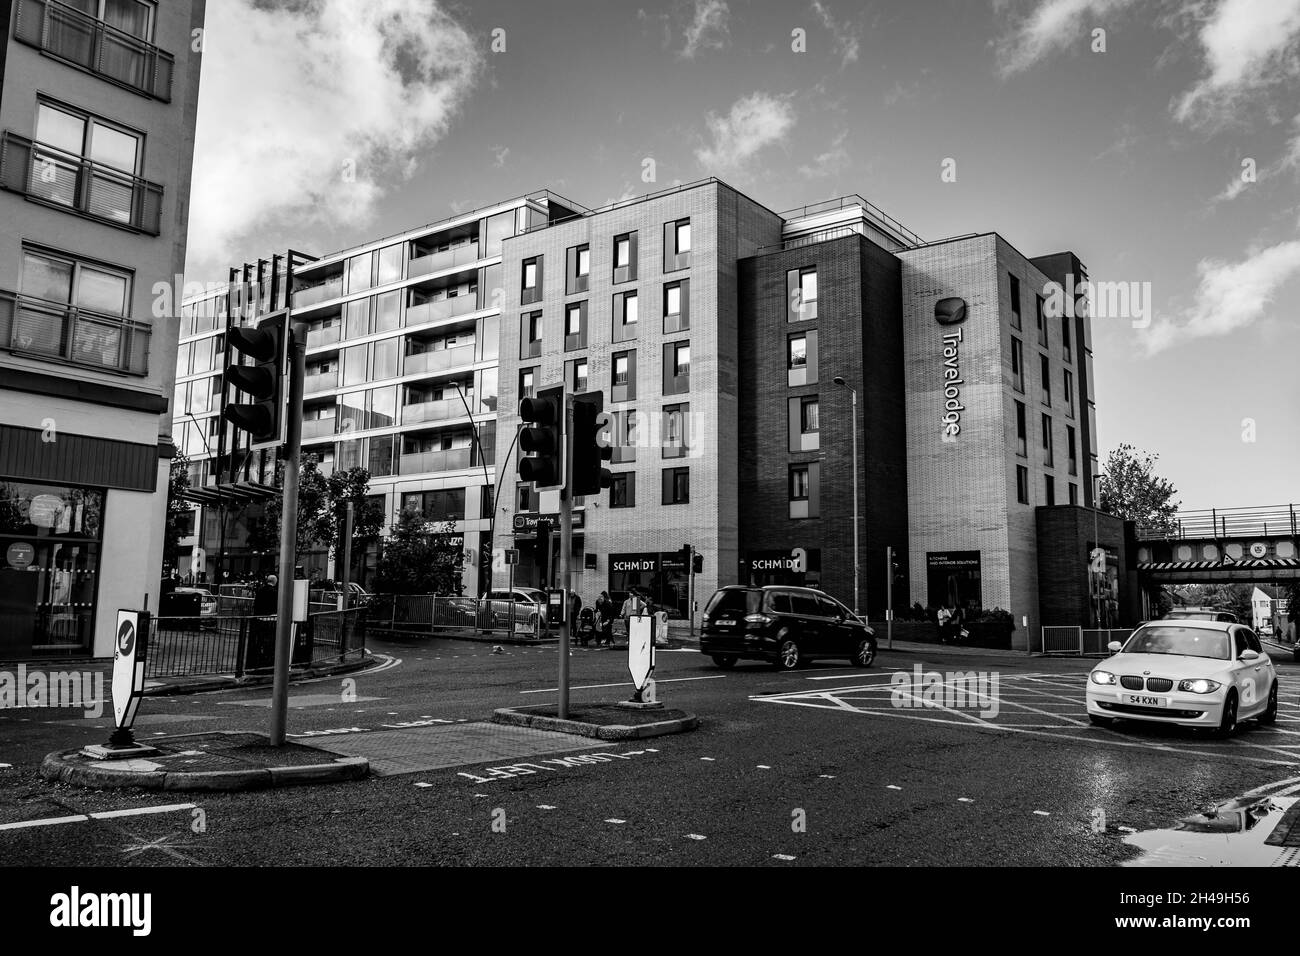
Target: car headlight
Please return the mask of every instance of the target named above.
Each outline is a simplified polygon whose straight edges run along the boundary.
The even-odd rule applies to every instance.
[[[1203,679],[1198,679],[1184,680],[1179,683],[1179,691],[1197,694],[1207,694],[1212,693],[1223,686],[1219,683],[1211,680]]]
[[[1091,682],[1102,685],[1114,685],[1117,681],[1116,675],[1107,671],[1094,670],[1090,676]]]

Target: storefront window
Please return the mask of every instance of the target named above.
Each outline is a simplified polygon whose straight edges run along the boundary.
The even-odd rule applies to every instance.
[[[0,480],[0,659],[20,659],[41,656],[75,656],[89,653],[92,645],[104,503],[104,491],[20,483]]]

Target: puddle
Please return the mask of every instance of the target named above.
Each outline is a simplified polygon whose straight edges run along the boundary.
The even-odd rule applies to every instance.
[[[1142,850],[1142,855],[1123,865],[1132,866],[1300,866],[1300,796],[1256,796],[1230,800],[1182,819],[1172,828],[1132,833],[1123,841]]]

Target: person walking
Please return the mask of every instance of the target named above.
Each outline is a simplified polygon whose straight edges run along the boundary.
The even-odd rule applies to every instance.
[[[632,617],[645,615],[648,611],[648,605],[641,595],[639,591],[634,588],[629,593],[621,608],[621,614],[627,635],[630,641],[630,621]]]
[[[952,619],[952,612],[946,604],[939,608],[936,616],[939,630],[940,643],[944,644],[948,643],[951,632],[950,623]]]
[[[613,627],[614,611],[611,598],[607,591],[602,591],[598,597],[595,605],[596,613],[596,624],[598,635],[597,639],[598,643],[608,646],[613,646]]]

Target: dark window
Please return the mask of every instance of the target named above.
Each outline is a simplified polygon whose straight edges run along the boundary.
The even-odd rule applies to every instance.
[[[791,613],[800,617],[822,617],[822,609],[814,596],[794,592],[791,596]]]
[[[1012,337],[1011,342],[1011,353],[1013,386],[1017,392],[1024,393],[1023,347],[1019,339]]]
[[[663,395],[685,394],[690,391],[690,348],[689,341],[665,344],[664,348]]]
[[[522,261],[521,304],[525,305],[541,301],[543,294],[543,256],[538,256]]]
[[[1027,457],[1027,430],[1026,413],[1025,404],[1015,400],[1016,422],[1017,454],[1022,457]]]
[[[664,273],[689,268],[691,248],[691,223],[688,218],[664,224]]]
[[[519,378],[518,396],[521,401],[524,398],[535,397],[536,391],[536,368],[520,369]]]
[[[1036,321],[1038,337],[1038,343],[1040,347],[1049,348],[1048,337],[1048,329],[1047,322],[1044,310],[1044,299],[1040,296],[1036,296]]]
[[[1017,490],[1017,499],[1020,504],[1029,504],[1029,473],[1027,467],[1023,466],[1016,466]]]
[[[662,504],[667,505],[682,504],[689,503],[689,468],[671,468],[663,470],[663,489]]]
[[[807,501],[809,497],[809,470],[807,465],[790,466],[789,475],[789,496],[791,501]]]
[[[1009,274],[1010,285],[1011,321],[1012,328],[1019,330],[1022,328],[1021,317],[1021,297],[1020,282],[1018,278],[1014,275]]]
[[[1045,465],[1050,467],[1054,465],[1054,446],[1052,432],[1052,419],[1048,414],[1042,414],[1042,426],[1043,436],[1042,440],[1043,450],[1043,461]]]
[[[1078,470],[1076,444],[1076,433],[1073,426],[1067,426],[1068,466],[1068,471],[1070,475],[1078,475]]]
[[[609,507],[614,508],[629,508],[635,506],[635,473],[631,472],[615,473],[612,477],[612,483],[609,490]]]
[[[615,284],[637,280],[637,232],[633,232],[614,237],[614,267],[613,280]]]
[[[801,403],[801,431],[806,434],[820,432],[819,419],[819,401],[817,397],[804,398]]]
[[[585,244],[568,249],[566,255],[566,294],[573,294],[588,291],[590,271],[590,246]]]
[[[638,297],[635,291],[615,294],[613,298],[613,327],[612,341],[617,342],[627,341],[636,338],[638,325]]]
[[[565,306],[565,350],[570,351],[587,347],[587,301],[572,303]]]
[[[689,455],[689,404],[683,404],[664,406],[661,432],[662,440],[662,454],[664,458],[680,458]]]
[[[1062,315],[1061,320],[1061,332],[1063,356],[1065,362],[1072,362],[1072,350],[1070,326],[1070,317]]]
[[[1042,388],[1042,403],[1047,406],[1051,406],[1051,392],[1050,369],[1049,358],[1045,355],[1040,355],[1040,376]]]
[[[1070,370],[1064,368],[1063,373],[1063,380],[1064,400],[1068,415],[1073,417],[1075,408],[1074,397],[1073,377]]]
[[[663,332],[669,334],[690,329],[689,310],[689,279],[665,284],[663,306]]]
[[[1048,506],[1052,506],[1056,504],[1055,493],[1055,485],[1053,475],[1045,475],[1045,501]]]
[[[611,372],[612,399],[616,404],[636,400],[636,351],[632,351],[614,353]]]
[[[524,359],[537,357],[541,356],[543,324],[543,314],[540,310],[521,315],[521,348],[520,357]]]
[[[1069,504],[1074,505],[1078,505],[1078,486],[1071,482],[1068,486],[1068,496]]]

